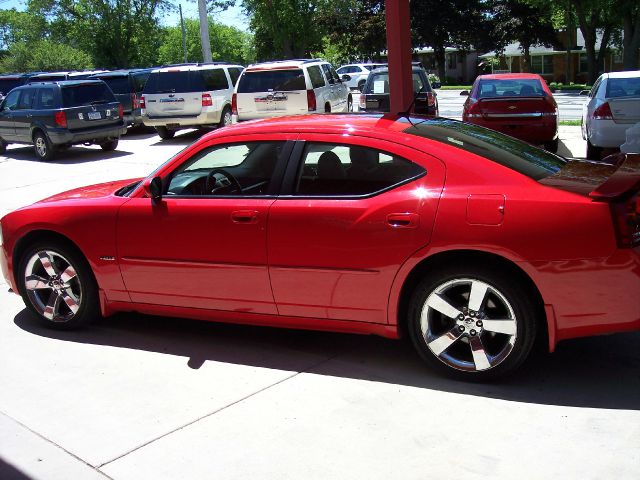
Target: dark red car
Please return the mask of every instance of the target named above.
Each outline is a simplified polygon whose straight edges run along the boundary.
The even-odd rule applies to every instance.
[[[122,310],[216,321],[380,335],[391,338],[409,334],[421,356],[435,367],[460,376],[484,379],[512,371],[526,359],[536,341],[552,350],[560,339],[640,329],[640,217],[639,212],[640,156],[626,155],[613,165],[567,160],[492,130],[452,120],[372,115],[321,115],[246,123],[209,133],[142,180],[113,182],[69,191],[8,214],[0,221],[3,237],[1,261],[4,277],[38,318],[52,327],[69,328]]]
[[[533,144],[542,145],[549,151],[558,152],[558,129],[559,121],[558,108],[552,94],[543,78],[536,74],[524,73],[496,74],[477,76],[463,108],[463,121],[493,129]]]

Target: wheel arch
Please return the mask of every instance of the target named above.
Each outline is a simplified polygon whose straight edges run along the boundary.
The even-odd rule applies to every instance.
[[[416,264],[410,271],[403,281],[398,300],[397,311],[397,324],[400,336],[405,336],[407,332],[408,312],[411,297],[421,279],[429,272],[445,264],[456,263],[467,265],[471,264],[483,266],[489,264],[494,269],[501,269],[510,273],[519,280],[531,295],[536,308],[536,314],[538,333],[535,343],[537,348],[553,349],[553,345],[549,342],[552,338],[555,343],[554,326],[549,322],[553,320],[548,317],[543,298],[538,288],[529,274],[514,262],[502,256],[490,252],[475,250],[449,250],[440,252],[425,258]]]

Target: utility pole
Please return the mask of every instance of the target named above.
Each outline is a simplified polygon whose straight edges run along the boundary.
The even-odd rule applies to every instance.
[[[199,15],[200,23],[200,32],[203,55],[204,62],[212,62],[212,56],[209,35],[208,20],[207,15],[206,0],[198,0]]]
[[[182,39],[184,58],[184,63],[188,63],[187,53],[186,42],[186,34],[181,4],[179,4],[180,21],[181,25]]]

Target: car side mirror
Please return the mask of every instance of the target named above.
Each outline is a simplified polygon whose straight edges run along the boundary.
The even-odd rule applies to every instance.
[[[470,94],[468,90],[464,90],[460,92],[460,96],[469,96]]]
[[[160,177],[154,177],[150,179],[149,178],[145,179],[142,186],[144,192],[146,196],[154,201],[159,201],[162,197],[162,181]]]
[[[341,81],[347,82],[351,80],[351,76],[347,74],[343,74],[341,78],[343,80]]]
[[[590,90],[581,90],[579,94],[581,96],[588,96],[590,92]]]

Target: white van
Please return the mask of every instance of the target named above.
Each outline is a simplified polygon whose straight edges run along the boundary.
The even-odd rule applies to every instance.
[[[239,78],[234,91],[232,106],[234,122],[288,115],[315,113],[348,112],[353,111],[353,102],[349,88],[342,81],[329,63],[318,59],[290,60],[254,64],[247,67]]]

